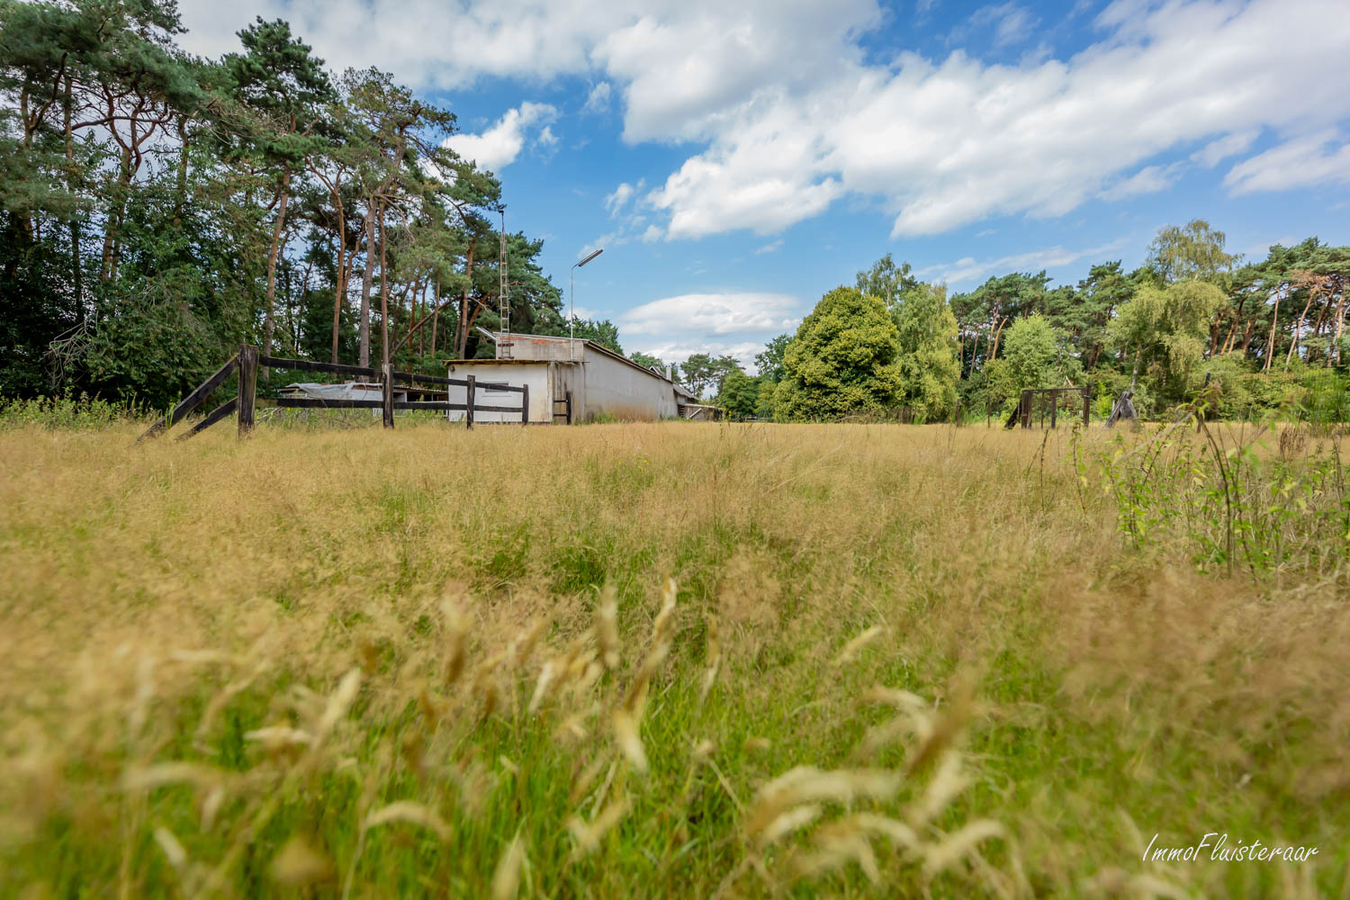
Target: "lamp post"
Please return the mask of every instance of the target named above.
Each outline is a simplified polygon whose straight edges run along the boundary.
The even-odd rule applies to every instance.
[[[575,309],[574,302],[575,294],[574,283],[575,269],[585,265],[603,253],[603,248],[599,248],[578,262],[572,265],[570,273],[570,284],[569,288],[570,302],[569,327],[569,359],[575,360],[574,344],[575,320]]]

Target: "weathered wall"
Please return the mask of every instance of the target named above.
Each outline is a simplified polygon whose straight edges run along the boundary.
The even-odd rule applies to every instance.
[[[483,360],[464,363],[454,363],[449,366],[449,377],[461,379],[472,373],[476,380],[476,400],[478,404],[520,407],[521,394],[514,391],[494,391],[482,382],[499,382],[517,386],[528,386],[530,394],[529,419],[531,423],[546,423],[551,421],[551,397],[549,379],[549,363],[541,362],[536,365],[524,365]],[[497,422],[520,423],[520,414],[475,411],[475,422]],[[465,403],[467,392],[465,387],[451,385],[449,389],[450,403]],[[466,415],[463,411],[451,411],[447,414],[450,421],[462,421]]]
[[[646,420],[677,417],[678,413],[671,383],[642,368],[614,358],[587,345],[581,350],[584,370],[584,404],[579,406],[582,419],[590,419],[602,414],[629,420]]]
[[[569,340],[565,338],[511,334],[500,339],[510,341],[510,358],[520,360],[557,360],[582,359],[584,340],[579,338],[575,342],[575,356],[573,356]],[[499,357],[504,352],[499,341],[498,348]]]
[[[576,364],[568,360],[572,349],[567,339],[512,334],[511,359],[462,361],[449,365],[450,376],[459,378],[473,372],[477,381],[501,381],[515,386],[530,385],[530,422],[553,422],[553,399],[562,400],[569,389],[572,393],[574,421],[586,421],[603,415],[625,420],[654,420],[679,416],[673,384],[654,372],[578,339],[575,346]],[[484,389],[482,402],[492,405],[516,406],[519,402],[517,393],[489,393]],[[475,422],[519,421],[518,415],[511,413],[475,413]],[[451,402],[464,403],[465,388],[451,387]],[[451,420],[462,420],[463,413],[449,413]]]

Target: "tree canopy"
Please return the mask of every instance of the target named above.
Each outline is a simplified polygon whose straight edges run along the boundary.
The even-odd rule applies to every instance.
[[[359,362],[384,359],[435,371],[443,360],[491,353],[473,326],[499,327],[504,258],[511,330],[557,334],[568,330],[558,290],[538,264],[543,242],[516,230],[502,236],[502,183],[446,147],[457,121],[450,109],[428,102],[378,68],[331,74],[286,21],[258,19],[238,33],[239,47],[216,60],[192,58],[174,43],[183,29],[173,0],[0,0],[0,299],[0,396],[79,390],[163,405],[199,382],[244,341],[281,355]],[[619,349],[617,329],[610,322],[578,322],[577,334]]]
[[[897,328],[881,298],[864,294],[855,288],[840,287],[826,294],[802,323],[784,355],[784,377],[775,390],[776,418],[792,421],[826,419],[895,405],[902,396],[903,380],[897,359],[901,345]]]

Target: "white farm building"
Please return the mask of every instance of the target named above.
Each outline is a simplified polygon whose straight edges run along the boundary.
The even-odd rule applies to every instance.
[[[520,393],[492,389],[495,383],[528,388],[530,423],[583,422],[604,416],[622,420],[655,420],[667,418],[714,418],[715,407],[698,404],[698,398],[673,379],[670,370],[663,372],[643,366],[587,339],[495,332],[496,359],[451,360],[448,365],[449,377],[459,379],[474,375],[477,404],[518,406]],[[520,422],[519,413],[475,412],[475,422]],[[448,402],[464,404],[468,389],[452,385]],[[452,411],[447,414],[453,421],[464,417],[463,411]]]

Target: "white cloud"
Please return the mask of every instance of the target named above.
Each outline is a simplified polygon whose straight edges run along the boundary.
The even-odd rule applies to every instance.
[[[1248,148],[1259,135],[1259,130],[1253,129],[1226,135],[1211,142],[1199,150],[1191,154],[1190,159],[1208,168],[1212,168],[1224,159],[1242,152]]]
[[[751,331],[772,331],[776,333],[799,322],[797,299],[789,295],[766,293],[717,293],[713,294],[688,294],[659,299],[631,309],[621,317],[627,331],[636,334],[663,334],[684,328],[720,335]]]
[[[1026,9],[1010,1],[1000,5],[982,7],[972,14],[969,21],[976,26],[994,25],[994,44],[1000,48],[1020,43],[1028,37],[1039,20],[1032,16]]]
[[[877,199],[894,213],[893,237],[940,233],[996,215],[1060,216],[1105,191],[1118,197],[1162,187],[1168,173],[1160,169],[1116,180],[1156,155],[1193,141],[1272,128],[1284,130],[1337,121],[1350,113],[1350,92],[1344,92],[1340,61],[1350,52],[1350,21],[1331,0],[1172,3],[1156,8],[1111,6],[1098,21],[1110,34],[1071,59],[1013,66],[985,65],[957,52],[939,63],[906,52],[889,67],[860,65],[845,52],[833,76],[804,91],[788,85],[763,90],[711,120],[699,120],[711,146],[683,163],[651,197],[670,216],[671,237],[697,237],[740,228],[768,234],[820,213],[846,191]],[[687,123],[669,126],[666,136],[678,139]],[[1284,51],[1291,43],[1301,46],[1296,56]],[[1309,160],[1324,168],[1336,158]]]
[[[915,271],[916,276],[953,285],[981,280],[991,275],[1012,271],[1031,272],[1069,265],[1081,259],[1093,257],[1120,249],[1126,242],[1122,239],[1105,245],[1081,250],[1072,250],[1058,246],[1000,258],[977,261],[972,257],[961,258],[955,262],[931,266]]]
[[[1350,140],[1332,129],[1289,141],[1235,165],[1226,175],[1224,182],[1234,196],[1260,191],[1274,191],[1325,184],[1350,184]]]
[[[1098,195],[1101,199],[1112,201],[1163,190],[1174,184],[1178,176],[1178,165],[1166,166],[1149,166],[1140,170],[1133,175],[1115,182]]]
[[[516,159],[524,147],[530,130],[537,129],[536,141],[545,145],[555,145],[557,141],[549,126],[557,117],[557,110],[552,105],[527,102],[507,111],[497,123],[479,134],[455,134],[446,139],[445,143],[464,159],[476,161],[478,167],[496,173]]]
[[[602,113],[608,110],[611,102],[612,88],[610,83],[602,80],[591,89],[583,108],[583,112],[596,113]]]
[[[902,51],[883,58],[863,54],[858,38],[885,19],[877,0],[743,0],[649,0],[639,8],[617,0],[245,0],[232,4],[181,0],[189,50],[213,55],[238,47],[232,33],[257,15],[284,16],[336,71],[348,65],[392,65],[396,76],[422,89],[463,87],[479,77],[498,76],[536,84],[567,74],[596,82],[586,100],[622,100],[625,141],[693,142],[693,151],[650,195],[669,238],[694,238],[742,228],[767,235],[822,212],[845,193],[874,201],[893,216],[893,236],[933,234],[999,215],[1057,216],[1139,178],[1164,153],[1205,141],[1195,161],[1206,166],[1245,150],[1244,136],[1272,130],[1285,145],[1234,168],[1229,187],[1238,192],[1336,181],[1345,142],[1313,145],[1302,135],[1337,126],[1350,116],[1342,62],[1350,55],[1350,22],[1342,0],[1115,0],[1095,18],[1100,41],[1065,60],[1029,53],[1016,65],[984,64],[959,50],[940,60]],[[1037,29],[1025,8],[1005,2],[984,8],[995,42],[1010,47]],[[483,158],[512,160],[521,151],[501,124],[475,137]],[[1280,160],[1310,167],[1306,172],[1280,175]]]
[[[234,33],[250,24],[256,16],[288,19],[296,35],[311,44],[332,70],[375,65],[392,70],[399,79],[422,89],[454,89],[468,86],[483,75],[542,81],[558,76],[588,72],[591,46],[635,18],[618,0],[509,0],[503,3],[484,0],[242,0],[226,4],[213,0],[179,0],[183,20],[189,31],[181,40],[189,51],[212,56],[239,48]]]
[[[632,347],[632,349],[658,358],[667,363],[676,364],[683,363],[689,356],[699,353],[706,353],[712,356],[731,355],[749,374],[756,374],[757,370],[754,360],[755,356],[764,351],[766,341],[746,341],[736,342],[704,341],[693,342],[678,340]]]
[[[756,255],[762,255],[775,252],[781,248],[784,243],[784,239],[779,239],[759,247],[752,252]]]
[[[732,354],[747,368],[753,368],[753,358],[773,336],[796,328],[801,322],[801,303],[794,297],[785,294],[724,292],[673,296],[646,303],[622,314],[616,322],[627,346],[669,361],[680,361],[693,353]]]
[[[640,179],[636,185],[625,182],[619,184],[613,192],[605,197],[603,201],[604,208],[614,217],[620,213],[632,197],[645,186],[645,180]]]

